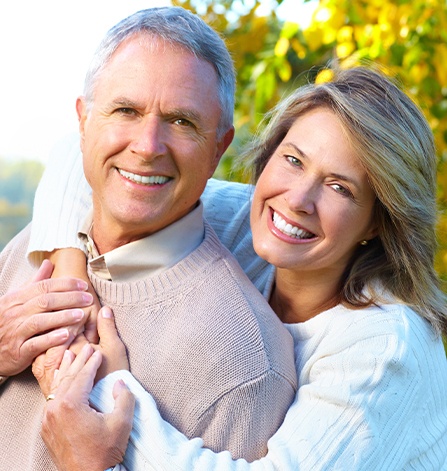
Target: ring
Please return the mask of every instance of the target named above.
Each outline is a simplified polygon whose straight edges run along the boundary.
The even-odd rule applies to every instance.
[[[47,402],[51,400],[54,400],[55,398],[55,394],[49,394],[46,398],[46,400]]]

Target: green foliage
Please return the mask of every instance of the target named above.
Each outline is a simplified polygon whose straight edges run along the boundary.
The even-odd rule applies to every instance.
[[[290,21],[280,22],[274,9],[283,0],[271,0],[272,10],[269,15],[259,15],[261,0],[173,0],[172,3],[196,12],[224,36],[235,63],[237,78],[235,121],[236,137],[216,172],[216,177],[243,180],[242,173],[232,170],[234,162],[266,113],[289,90],[309,81],[324,81],[328,75],[326,69],[329,61],[336,60],[343,68],[366,61],[375,61],[391,74],[398,77],[408,92],[424,111],[433,130],[439,155],[439,203],[442,211],[439,223],[439,249],[436,263],[439,274],[447,281],[447,66],[447,3],[443,0],[320,0],[309,26],[303,27]],[[39,169],[22,172],[23,163],[0,169],[0,200],[6,198],[10,205],[30,204]],[[24,209],[13,206],[16,212]]]
[[[235,124],[237,137],[221,162],[216,175],[221,178],[242,180],[242,173],[231,171],[233,163],[265,114],[289,90],[309,81],[331,79],[327,69],[328,62],[335,61],[343,68],[371,61],[379,65],[391,75],[397,77],[414,100],[422,108],[433,130],[439,157],[439,169],[438,176],[440,216],[438,234],[440,243],[435,265],[441,277],[447,281],[447,27],[447,4],[445,0],[319,0],[310,25],[304,28],[288,21],[282,23],[275,14],[275,1],[271,1],[273,10],[269,16],[258,16],[260,0],[228,0],[224,1],[200,0],[178,0],[174,3],[197,12],[208,22],[224,35],[235,62],[238,83],[236,99]]]
[[[32,214],[32,208],[35,190],[42,174],[43,170],[43,166],[40,162],[31,161],[13,162],[0,158],[0,250],[31,220]]]

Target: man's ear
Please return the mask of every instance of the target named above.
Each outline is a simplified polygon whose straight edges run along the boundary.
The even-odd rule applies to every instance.
[[[233,126],[223,135],[223,136],[217,143],[214,163],[213,170],[210,176],[211,177],[217,167],[222,156],[229,146],[233,140],[235,132],[235,130]]]
[[[78,116],[79,126],[81,148],[81,150],[83,145],[85,134],[85,124],[87,117],[87,106],[86,102],[85,97],[82,96],[77,98],[76,103],[76,111]]]

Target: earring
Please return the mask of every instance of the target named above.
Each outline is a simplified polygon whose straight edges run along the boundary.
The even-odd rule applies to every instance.
[[[367,240],[362,240],[360,243],[360,245],[365,246],[369,243],[368,242]]]

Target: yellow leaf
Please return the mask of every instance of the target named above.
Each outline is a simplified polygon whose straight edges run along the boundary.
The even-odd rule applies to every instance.
[[[286,54],[289,48],[289,39],[285,38],[286,37],[281,37],[277,42],[274,50],[275,56],[280,57],[284,57]]]
[[[355,44],[351,42],[344,42],[346,43],[339,44],[337,45],[336,50],[337,56],[340,58],[345,58],[349,56],[354,52],[355,48]]]
[[[351,41],[353,37],[353,34],[354,30],[352,26],[345,26],[341,28],[340,28],[337,34],[337,41],[340,43]]]
[[[317,75],[316,80],[315,78],[315,83],[319,84],[324,83],[330,82],[333,79],[334,73],[332,70],[328,69],[322,69]]]

